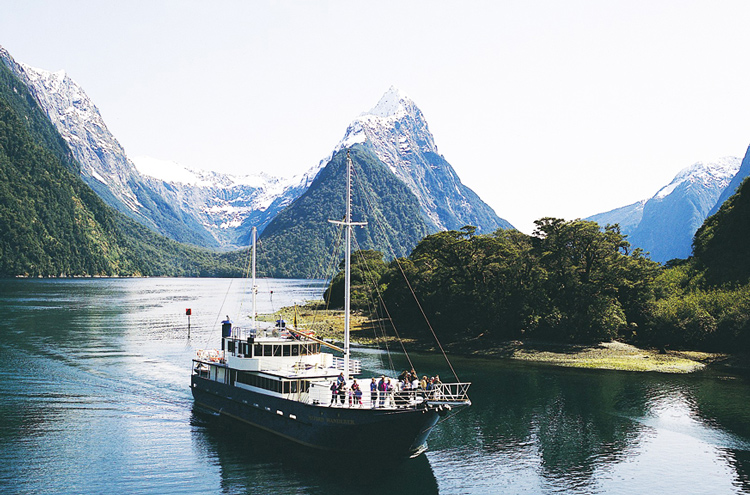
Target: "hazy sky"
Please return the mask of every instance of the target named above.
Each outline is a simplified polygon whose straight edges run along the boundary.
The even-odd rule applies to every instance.
[[[194,167],[241,174],[261,171],[286,177],[306,171],[332,150],[353,118],[372,107],[392,84],[410,96],[423,111],[440,151],[464,181],[502,217],[527,233],[541,216],[584,217],[650,197],[683,168],[701,160],[744,155],[750,141],[750,2],[745,0],[507,1],[167,1],[153,0],[138,2],[0,0],[0,42],[17,61],[48,70],[63,69],[85,89],[130,157],[146,155]]]

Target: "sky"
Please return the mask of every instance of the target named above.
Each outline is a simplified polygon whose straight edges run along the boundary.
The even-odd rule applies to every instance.
[[[136,1],[129,2],[0,0],[0,42],[18,62],[53,71],[64,69],[97,105],[108,127],[130,157],[143,156],[175,161],[189,167],[235,174],[266,173],[283,178],[303,173],[330,153],[354,118],[373,107],[391,85],[408,95],[424,113],[439,150],[461,179],[501,216],[526,233],[533,231],[533,220],[544,217],[582,218],[651,197],[682,169],[696,162],[745,154],[750,141],[750,1],[670,1],[658,0],[376,1]]]

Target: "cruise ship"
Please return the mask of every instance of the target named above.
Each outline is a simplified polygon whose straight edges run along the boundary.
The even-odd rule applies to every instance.
[[[279,321],[272,328],[259,328],[255,320],[255,302],[257,291],[255,283],[255,229],[253,235],[252,277],[253,319],[248,329],[234,325],[228,317],[222,324],[220,346],[215,350],[201,350],[192,362],[191,389],[196,404],[244,424],[264,430],[311,449],[348,454],[379,454],[415,456],[424,451],[429,434],[441,420],[450,417],[458,408],[472,405],[468,396],[469,382],[443,383],[439,381],[405,383],[402,377],[361,375],[361,363],[350,356],[350,302],[351,228],[363,223],[351,221],[351,160],[347,156],[347,184],[346,215],[343,221],[332,222],[345,228],[345,328],[343,348],[314,337],[313,332],[305,332]]]

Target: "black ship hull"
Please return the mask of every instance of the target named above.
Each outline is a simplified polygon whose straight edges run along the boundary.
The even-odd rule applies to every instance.
[[[306,447],[324,451],[366,455],[383,453],[406,456],[418,454],[424,449],[428,435],[439,419],[439,413],[425,404],[418,408],[385,408],[331,407],[312,405],[263,394],[192,375],[191,388],[196,403],[220,414],[272,433]]]

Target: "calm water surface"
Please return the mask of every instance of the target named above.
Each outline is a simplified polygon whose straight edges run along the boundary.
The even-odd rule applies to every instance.
[[[198,348],[214,348],[220,339],[219,323],[226,315],[243,324],[251,308],[246,281],[219,279],[102,279],[46,281],[0,280],[0,493],[38,494],[179,493],[296,494],[351,493],[444,493],[717,494],[750,493],[750,385],[745,378],[712,372],[680,376],[572,370],[475,359],[453,359],[461,380],[472,381],[471,395],[474,405],[439,425],[430,438],[428,452],[416,459],[367,461],[324,457],[296,450],[273,438],[194,409],[189,387],[190,361]],[[259,309],[264,312],[321,295],[322,283],[313,281],[263,280],[260,284]],[[383,373],[391,363],[384,352],[362,349],[357,354],[368,372]],[[449,376],[445,363],[433,356],[411,356],[419,372]],[[191,339],[187,339],[187,307],[192,308]],[[396,368],[406,367],[403,356],[393,356]]]

